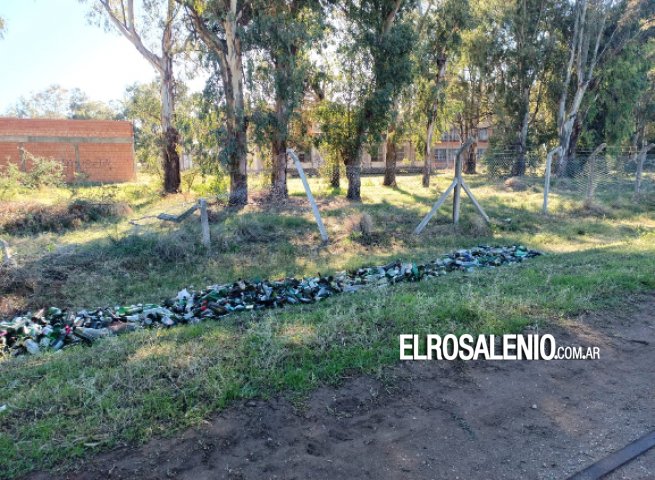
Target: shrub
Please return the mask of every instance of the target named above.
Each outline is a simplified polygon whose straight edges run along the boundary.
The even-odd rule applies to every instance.
[[[0,192],[4,198],[8,193],[12,193],[22,188],[36,189],[48,186],[61,186],[64,182],[64,167],[62,163],[52,158],[38,156],[31,154],[28,150],[23,150],[26,162],[30,163],[31,167],[29,171],[25,172],[20,169],[18,165],[10,162],[0,178]]]

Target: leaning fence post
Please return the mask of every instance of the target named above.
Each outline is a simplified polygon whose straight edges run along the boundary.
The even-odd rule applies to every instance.
[[[293,160],[304,187],[307,196],[312,208],[313,213],[321,235],[323,242],[328,242],[328,237],[326,229],[322,221],[319,210],[309,186],[306,176],[298,158],[294,151],[291,149],[287,149],[287,153]]]
[[[202,242],[205,247],[209,248],[211,243],[210,238],[210,233],[208,221],[208,217],[206,200],[202,197],[199,201],[200,213],[201,226],[202,234]]]
[[[552,161],[552,157],[562,149],[558,146],[547,154],[546,163],[545,178],[544,193],[544,197],[542,210],[544,214],[548,214],[548,201],[550,186],[551,173]]]

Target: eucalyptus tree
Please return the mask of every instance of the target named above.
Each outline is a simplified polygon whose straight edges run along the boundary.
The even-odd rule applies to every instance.
[[[462,31],[469,27],[471,20],[469,0],[430,0],[423,11],[419,10],[419,18],[417,27],[419,38],[414,54],[416,59],[416,99],[420,116],[425,123],[424,154],[424,162],[422,182],[423,187],[429,187],[430,182],[433,135],[437,124],[439,112],[443,110],[443,105],[445,101],[445,89],[447,81],[446,71],[448,63],[458,56],[461,45]]]
[[[477,145],[479,128],[482,123],[490,121],[492,114],[493,92],[492,75],[494,67],[487,40],[483,34],[482,26],[478,24],[478,20],[474,18],[475,28],[462,32],[462,49],[456,65],[454,65],[452,77],[448,84],[447,94],[453,115],[453,121],[458,130],[461,143],[465,143],[469,137],[472,141],[464,155],[463,169],[464,173],[473,174],[477,172]]]
[[[574,154],[578,135],[582,129],[581,108],[588,92],[599,85],[598,77],[612,58],[621,54],[628,45],[645,35],[652,34],[653,28],[652,18],[655,8],[655,3],[650,0],[576,0],[571,13],[573,20],[568,58],[561,86],[561,92],[558,104],[557,117],[559,143],[563,153],[557,168],[557,174],[561,176],[570,173],[569,160]]]
[[[655,113],[652,80],[649,75],[649,70],[653,67],[655,59],[644,50],[646,46],[640,42],[635,42],[625,48],[622,55],[614,57],[605,64],[588,101],[584,101],[586,113],[586,140],[592,144],[589,148],[602,142],[618,147],[630,145],[635,152],[644,141],[647,118]]]
[[[152,66],[157,72],[160,78],[162,149],[162,162],[164,173],[164,190],[168,193],[178,192],[180,187],[180,171],[178,147],[179,134],[174,125],[175,107],[175,91],[174,56],[183,50],[181,39],[181,24],[178,19],[179,7],[174,0],[142,0],[139,4],[141,8],[137,10],[134,0],[98,0],[93,3],[92,14],[104,19],[106,26],[113,28],[131,42],[137,50]]]
[[[260,51],[264,59],[263,65],[260,65],[258,78],[271,86],[267,90],[272,91],[272,97],[261,102],[260,109],[254,117],[255,123],[263,132],[269,142],[272,158],[271,189],[272,198],[279,200],[287,197],[287,158],[286,154],[290,133],[290,122],[294,116],[298,117],[300,108],[312,70],[309,50],[322,38],[325,28],[325,16],[328,0],[252,0],[252,20],[247,32],[247,39],[250,48]]]
[[[488,40],[491,50],[491,61],[495,66],[493,76],[495,81],[496,99],[494,110],[496,117],[494,136],[502,136],[502,141],[516,154],[511,169],[511,174],[515,176],[525,174],[529,130],[543,104],[545,78],[551,67],[557,33],[556,28],[561,22],[559,4],[552,0],[495,0],[490,2],[485,2],[485,12]]]
[[[250,2],[242,0],[175,0],[183,6],[195,33],[216,62],[222,85],[222,94],[225,104],[225,114],[224,147],[221,152],[222,157],[227,166],[230,178],[229,205],[244,205],[248,202],[247,138],[248,120],[246,116],[244,98],[244,30],[251,22],[253,13]]]
[[[366,144],[377,143],[387,128],[395,101],[404,86],[411,82],[413,71],[410,55],[415,43],[415,32],[406,15],[411,6],[409,0],[357,0],[355,1],[343,1],[339,6],[344,15],[349,39],[339,50],[343,58],[360,58],[363,62],[358,67],[367,79],[358,89],[358,95],[353,99],[352,110],[354,117],[354,134],[346,149],[344,160],[348,182],[347,198],[353,200],[361,200],[361,162]]]

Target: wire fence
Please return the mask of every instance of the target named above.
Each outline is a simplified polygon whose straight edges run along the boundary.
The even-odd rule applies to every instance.
[[[591,201],[599,200],[610,201],[618,197],[637,193],[638,156],[628,153],[606,153],[593,156],[591,151],[581,151],[569,159],[565,171],[561,173],[557,160],[553,160],[550,192],[554,195],[563,195],[571,199]],[[487,153],[479,159],[478,172],[494,180],[501,180],[511,177],[512,167],[518,159],[516,153],[511,152]],[[544,184],[546,165],[546,150],[529,153],[526,157],[526,166],[523,181],[532,184]],[[639,193],[646,194],[655,192],[655,155],[648,155],[643,162]]]

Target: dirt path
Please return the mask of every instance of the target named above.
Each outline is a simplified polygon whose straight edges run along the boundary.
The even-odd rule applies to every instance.
[[[267,401],[248,402],[228,409],[200,428],[190,430],[173,439],[155,440],[136,450],[123,449],[98,456],[64,478],[85,479],[123,478],[240,479],[562,479],[655,428],[655,295],[641,297],[635,311],[585,316],[550,330],[560,345],[588,345],[601,347],[600,361],[477,362],[473,363],[433,362],[406,363],[387,371],[383,381],[363,376],[346,381],[338,388],[323,388],[315,392],[300,410],[283,398]],[[612,480],[655,478],[655,448],[610,476]],[[49,474],[35,474],[31,478],[52,478]]]

